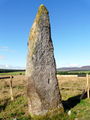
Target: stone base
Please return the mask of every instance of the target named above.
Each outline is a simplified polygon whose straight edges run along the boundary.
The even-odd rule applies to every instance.
[[[53,118],[51,117],[55,116],[59,114],[63,114],[64,112],[63,106],[62,108],[60,107],[61,108],[56,108],[48,111],[46,114],[42,115],[36,115],[30,114],[31,118],[33,118],[33,120],[35,120],[40,119],[38,120],[42,119],[45,120],[43,119],[50,117],[48,118]]]

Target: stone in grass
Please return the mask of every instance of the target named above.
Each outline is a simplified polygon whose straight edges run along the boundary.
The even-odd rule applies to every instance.
[[[49,14],[45,6],[43,5],[41,5],[38,10],[38,12],[35,19],[32,27],[30,33],[30,35],[28,43],[28,52],[26,70],[26,74],[28,81],[28,87],[27,92],[28,96],[29,112],[32,116],[37,115],[44,115],[49,112],[49,113],[53,113],[53,111],[58,111],[56,110],[63,111],[63,107],[61,101],[61,97],[59,89],[58,82],[56,76],[56,66],[54,56],[53,46],[51,38],[51,32],[50,27]]]

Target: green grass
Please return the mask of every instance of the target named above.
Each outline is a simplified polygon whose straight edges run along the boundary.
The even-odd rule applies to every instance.
[[[57,74],[62,75],[75,75],[84,74],[88,74],[86,73],[90,74],[90,71],[57,71]]]
[[[12,72],[4,73],[0,73],[0,75],[21,75],[19,74],[24,75],[25,75],[25,74],[24,70],[22,73],[22,71],[20,72]]]
[[[83,100],[73,108],[71,110],[72,113],[71,116],[75,116],[74,117],[79,119],[77,120],[90,120],[90,99],[87,99]]]
[[[72,75],[85,74],[87,73],[90,74],[90,71],[61,71],[59,72],[58,70],[57,74],[64,75]],[[0,75],[21,75],[19,74],[25,75],[25,71],[19,71],[15,72],[12,72],[0,73]]]
[[[17,98],[13,101],[6,101],[7,103],[6,107],[4,102],[4,106],[3,103],[1,104],[0,105],[1,106],[5,109],[1,111],[0,116],[0,120],[5,120],[3,119],[8,120],[13,120],[14,118],[18,118],[18,120],[20,119],[21,120],[21,118],[26,118],[24,119],[28,120],[26,119],[30,117],[26,115],[27,107],[27,100],[25,96],[21,96]]]
[[[28,115],[27,99],[27,97],[25,96],[20,96],[13,101],[7,101],[7,105],[5,106],[4,110],[1,111],[0,116],[0,120],[13,120],[15,118],[18,120],[70,120],[67,114],[66,113],[58,114],[54,113],[56,114],[53,116],[48,115],[41,117],[43,116],[40,116],[36,117],[36,116],[33,118],[30,117],[30,115]],[[0,104],[0,107],[4,107],[3,102]]]
[[[32,118],[31,118],[29,114],[28,116],[27,104],[27,100],[26,96],[20,96],[18,97],[12,102],[9,100],[6,107],[5,106],[5,110],[2,110],[0,114],[0,120],[14,120],[12,119],[17,118],[17,120],[75,120],[76,117],[79,120],[90,120],[90,99],[87,99],[83,100],[73,108],[71,109],[71,113],[70,117],[67,113],[69,111],[64,112],[66,113],[58,114],[56,113],[55,115],[51,116],[47,115],[42,117],[40,116]],[[3,107],[3,103],[1,103],[0,106],[0,108]]]

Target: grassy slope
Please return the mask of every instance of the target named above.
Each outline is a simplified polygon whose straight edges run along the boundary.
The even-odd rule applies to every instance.
[[[13,81],[13,87],[14,99],[15,97],[14,101],[10,101],[9,89],[8,82],[10,80],[0,80],[0,112],[0,120],[14,120],[12,119],[17,118],[17,120],[31,120],[31,118],[28,114],[27,98],[26,95],[26,81],[24,77],[22,76],[17,76],[19,77],[15,77]],[[66,109],[65,113],[60,115],[61,114],[55,114],[55,116],[49,116],[49,115],[42,117],[32,119],[35,120],[76,120],[90,120],[90,114],[89,116],[90,110],[90,99],[85,99],[81,101],[80,102],[70,109],[71,110],[71,114],[70,116],[67,114],[69,109]],[[86,78],[60,78],[62,77],[58,78],[60,83],[60,87],[63,101],[64,100],[67,101],[67,99],[82,93],[82,91],[78,90],[71,90],[62,89],[62,88],[67,86],[68,87],[77,88],[84,88],[85,86],[85,82]],[[72,101],[73,103],[76,101]]]

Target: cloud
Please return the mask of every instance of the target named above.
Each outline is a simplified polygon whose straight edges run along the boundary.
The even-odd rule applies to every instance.
[[[72,67],[79,67],[81,65],[75,64],[70,64],[67,66]]]
[[[0,51],[8,51],[10,49],[6,46],[0,46]]]
[[[8,49],[10,48],[7,46],[0,46],[0,51],[9,52],[15,52],[15,50]]]
[[[0,46],[0,49],[7,49],[9,47],[5,46]]]
[[[21,70],[26,68],[24,67],[18,66],[14,66],[7,64],[3,64],[5,65],[0,65],[0,69],[21,69]]]
[[[81,65],[77,64],[62,64],[61,67],[81,67]]]
[[[5,59],[5,56],[0,55],[0,60]]]

